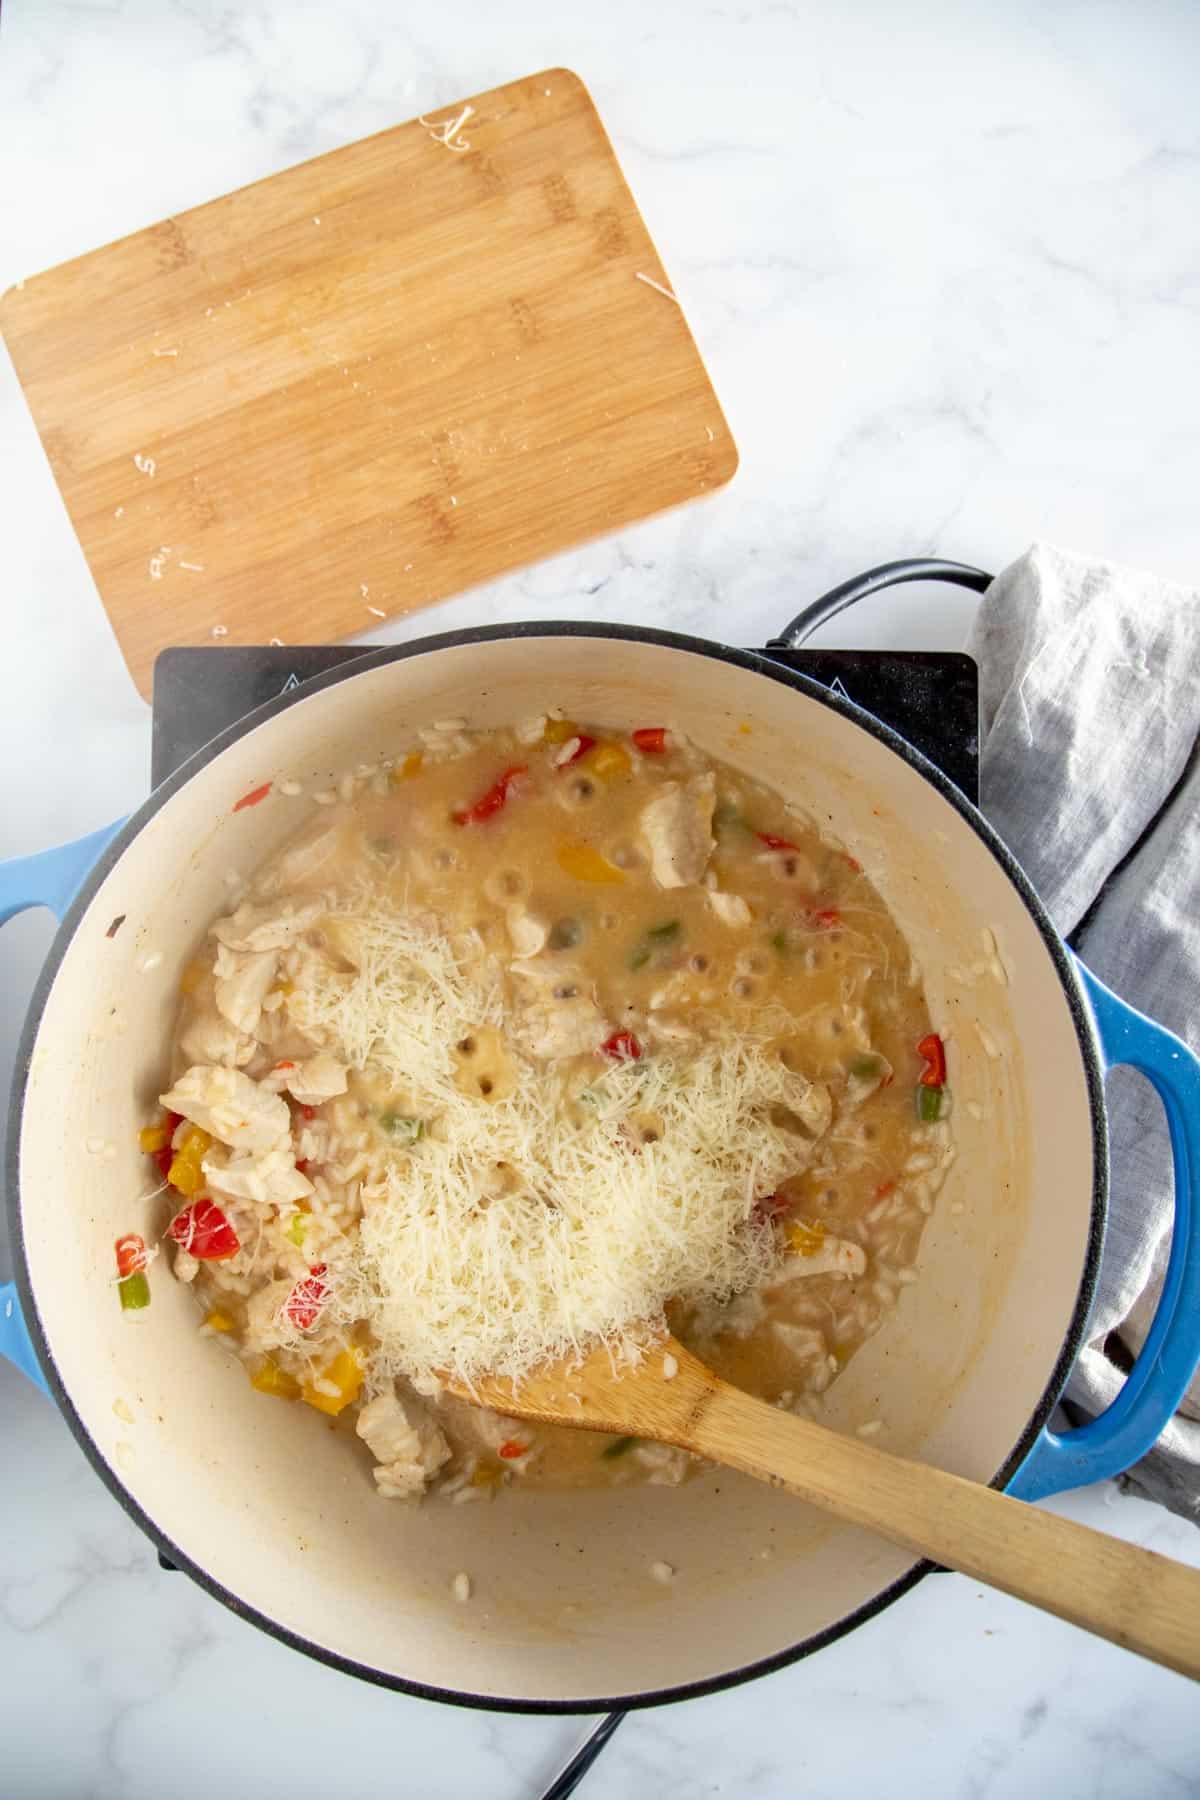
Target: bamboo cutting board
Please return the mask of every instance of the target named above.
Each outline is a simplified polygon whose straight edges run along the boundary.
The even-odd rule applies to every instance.
[[[74,526],[136,683],[149,695],[154,657],[168,643],[318,642],[355,634],[498,574],[712,489],[733,475],[737,452],[678,304],[639,276],[670,288],[588,93],[573,73],[553,69],[323,156],[30,279],[0,299],[0,325]]]

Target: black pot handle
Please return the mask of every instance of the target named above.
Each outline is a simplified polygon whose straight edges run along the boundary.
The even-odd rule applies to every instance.
[[[962,586],[982,594],[994,577],[974,566],[937,559],[902,559],[877,566],[846,581],[811,603],[795,616],[782,633],[768,641],[767,649],[799,649],[820,625],[866,596],[898,584],[920,580],[939,580]]]

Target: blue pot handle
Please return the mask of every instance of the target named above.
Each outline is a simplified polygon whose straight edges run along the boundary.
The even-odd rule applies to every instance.
[[[91,868],[125,821],[121,820],[70,843],[0,864],[0,925],[26,909],[44,905],[61,919]],[[0,1284],[0,1353],[45,1391],[49,1391],[25,1324],[14,1283]]]
[[[1159,1302],[1149,1335],[1118,1397],[1100,1417],[1061,1435],[1045,1428],[1007,1488],[1020,1499],[1032,1500],[1115,1476],[1139,1461],[1150,1449],[1176,1411],[1200,1360],[1200,1235],[1195,1214],[1200,1167],[1200,1060],[1178,1037],[1120,1000],[1080,963],[1075,965],[1092,1013],[1105,1068],[1123,1064],[1134,1067],[1153,1084],[1163,1104],[1169,1128],[1174,1174],[1174,1213],[1171,1252]]]

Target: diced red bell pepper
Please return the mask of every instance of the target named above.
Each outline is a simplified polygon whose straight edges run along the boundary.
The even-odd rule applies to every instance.
[[[147,1254],[145,1242],[139,1234],[127,1234],[116,1240],[114,1247],[119,1278],[123,1279],[140,1272],[144,1272],[147,1265]]]
[[[308,1275],[297,1282],[283,1305],[283,1313],[286,1319],[299,1330],[309,1331],[315,1323],[328,1297],[329,1288],[324,1279],[327,1272],[327,1264],[311,1265]]]
[[[514,1439],[504,1440],[499,1447],[497,1453],[500,1458],[507,1460],[517,1459],[526,1453],[527,1446],[519,1441]]]
[[[840,912],[835,908],[825,908],[813,911],[810,915],[811,922],[816,926],[822,929],[834,929],[840,927],[843,922]]]
[[[232,810],[235,813],[246,808],[254,807],[263,801],[271,791],[272,783],[268,782],[242,796],[235,804]]]
[[[895,1180],[888,1180],[878,1186],[875,1191],[875,1199],[881,1200],[890,1196],[895,1191],[897,1184]]]
[[[940,1088],[946,1085],[946,1064],[945,1049],[942,1039],[935,1033],[930,1033],[921,1039],[916,1046],[918,1054],[927,1065],[918,1078],[920,1085],[929,1088]]]
[[[307,1121],[311,1122],[316,1116],[316,1106],[308,1104],[301,1104],[300,1109],[303,1118]]]
[[[173,1156],[172,1141],[175,1132],[183,1116],[173,1112],[167,1112],[163,1123],[167,1141],[162,1148],[152,1153],[163,1180],[167,1180]]]
[[[199,1199],[181,1210],[167,1227],[167,1235],[198,1261],[225,1261],[237,1254],[241,1246],[235,1230],[222,1210],[209,1199]]]
[[[620,1031],[612,1034],[601,1046],[601,1053],[618,1062],[639,1060],[644,1052],[638,1039],[630,1032]]]
[[[576,763],[594,747],[597,741],[594,737],[582,733],[577,735],[575,746],[570,755],[556,765],[560,770],[568,768]]]
[[[482,823],[499,813],[506,805],[513,787],[528,772],[526,764],[506,769],[486,792],[468,808],[456,810],[452,815],[454,822],[461,826],[473,823]]]
[[[775,851],[797,852],[798,846],[786,839],[775,834],[766,832],[755,832],[755,836],[766,848]]]
[[[638,750],[645,754],[661,754],[667,750],[667,731],[662,726],[653,728],[637,728],[631,734],[632,742]]]

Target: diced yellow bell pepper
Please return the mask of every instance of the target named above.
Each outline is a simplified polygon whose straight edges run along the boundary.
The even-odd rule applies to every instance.
[[[139,1148],[143,1153],[152,1154],[164,1149],[168,1140],[168,1135],[164,1125],[140,1128],[138,1135],[138,1142]]]
[[[579,728],[573,720],[548,718],[544,727],[542,741],[546,745],[561,745],[579,734]]]
[[[610,742],[601,742],[590,752],[587,761],[592,772],[606,779],[629,774],[632,765],[630,756],[620,745]]]
[[[624,882],[624,877],[621,871],[598,851],[588,845],[572,843],[561,844],[557,852],[557,862],[564,872],[575,879],[595,884],[610,884]]]
[[[202,1159],[212,1144],[212,1138],[198,1126],[190,1125],[175,1151],[167,1175],[168,1182],[184,1195],[189,1197],[200,1191],[204,1184],[204,1177],[201,1165]]]
[[[413,778],[420,773],[423,765],[423,752],[415,751],[407,754],[402,761],[390,771],[390,780],[393,785],[398,785]]]
[[[283,1399],[293,1400],[300,1395],[300,1384],[268,1356],[250,1376],[251,1385],[259,1392]]]
[[[302,1248],[307,1229],[308,1222],[303,1213],[297,1211],[293,1216],[285,1234],[286,1238],[297,1248]]]
[[[204,1176],[198,1158],[189,1157],[176,1150],[169,1167],[167,1177],[168,1182],[182,1194],[191,1197],[200,1191],[204,1184]]]
[[[792,1221],[786,1226],[785,1233],[790,1253],[806,1257],[814,1255],[823,1247],[826,1235],[826,1227],[822,1222],[808,1223],[801,1221]]]
[[[285,999],[291,996],[295,990],[295,983],[289,980],[285,980],[276,984],[272,992],[277,992]]]
[[[230,1333],[235,1329],[234,1320],[226,1313],[218,1309],[214,1309],[204,1318],[203,1325],[215,1333]]]
[[[361,1389],[364,1372],[359,1353],[354,1348],[344,1348],[320,1374],[319,1380],[338,1391],[329,1394],[309,1383],[303,1387],[301,1396],[306,1403],[328,1415],[335,1416],[356,1399]]]
[[[198,988],[208,973],[207,966],[198,961],[191,961],[185,966],[180,979],[180,991],[185,995],[191,996]]]

